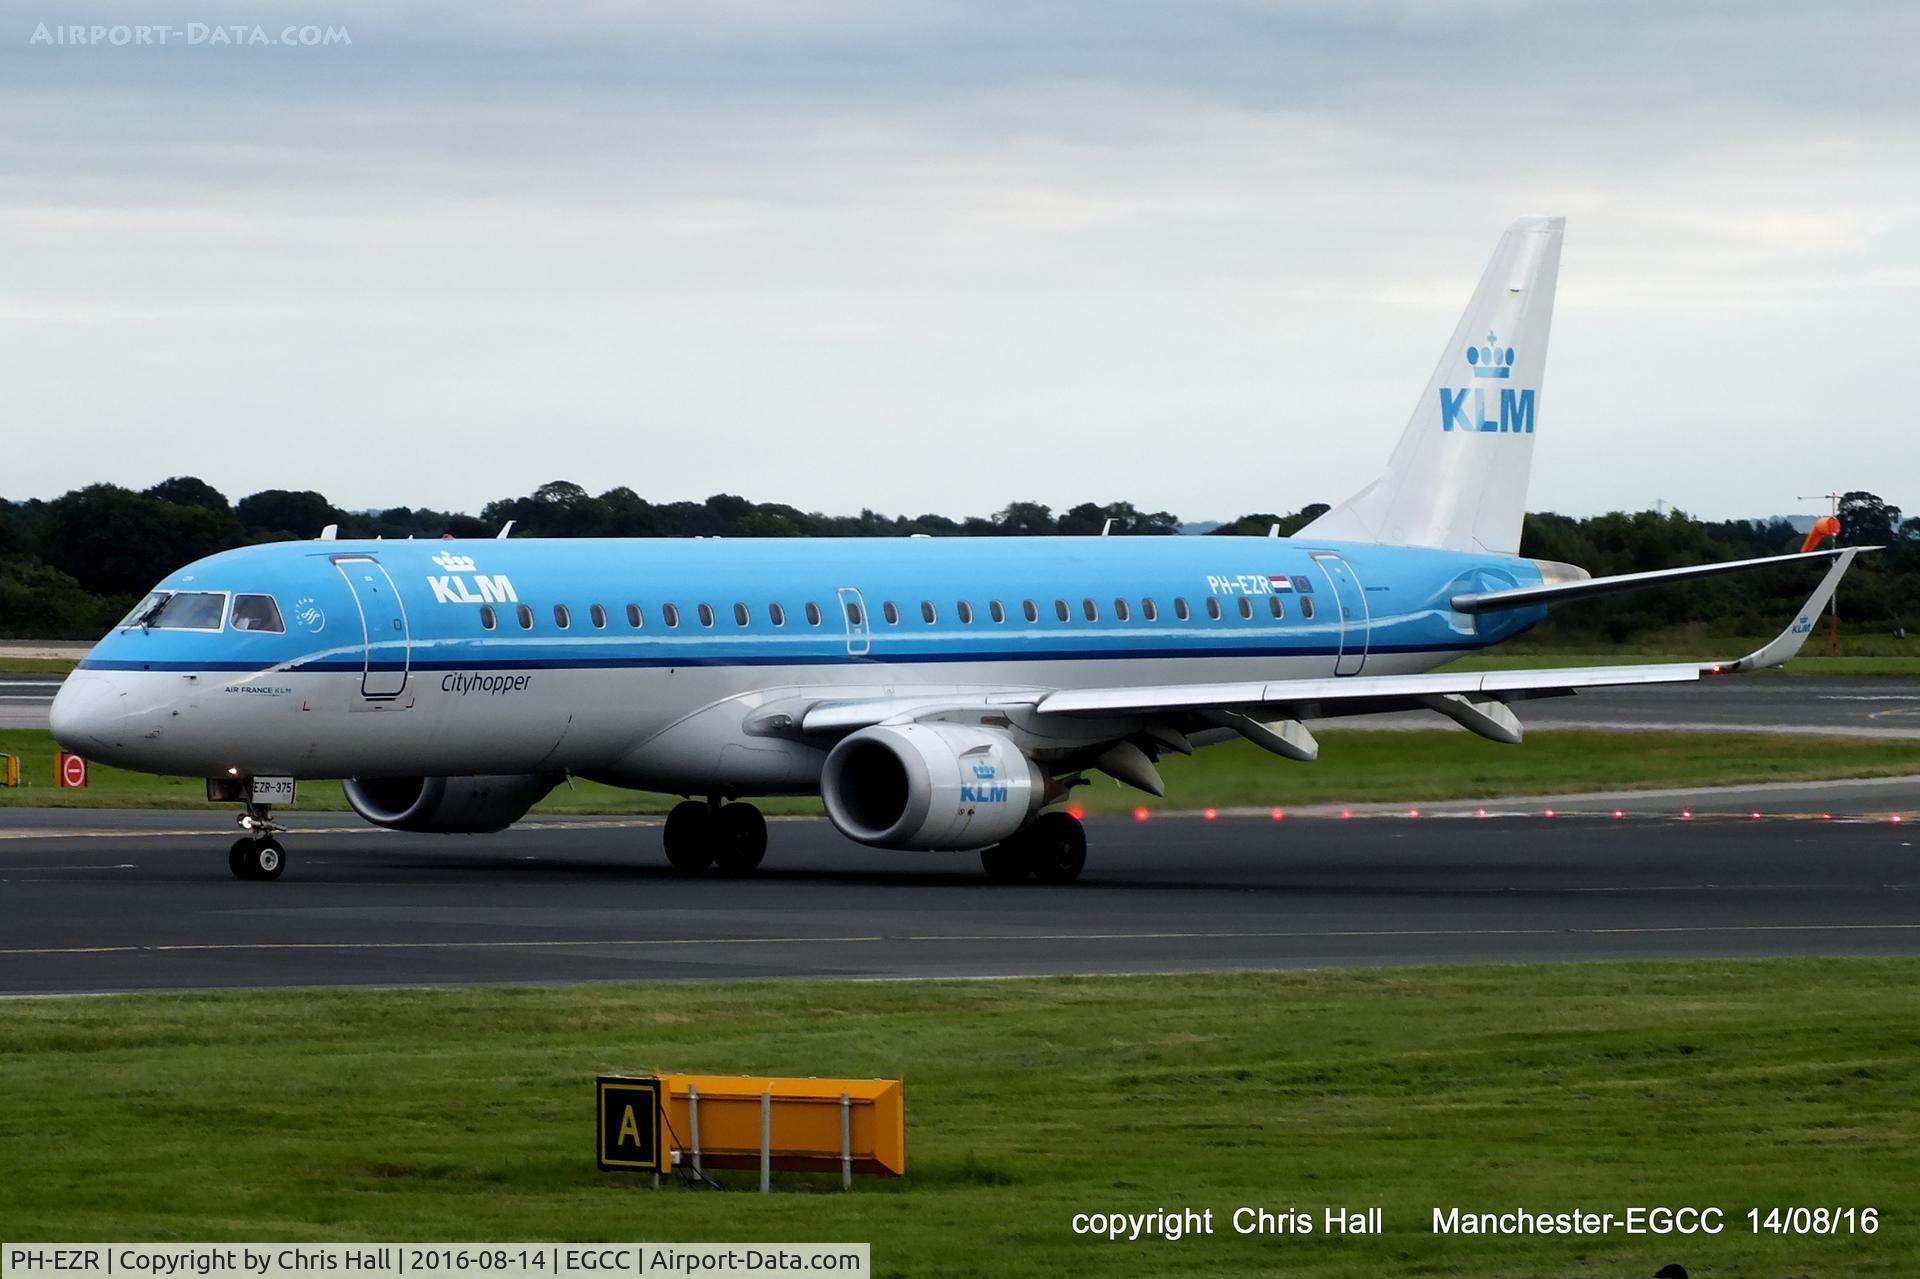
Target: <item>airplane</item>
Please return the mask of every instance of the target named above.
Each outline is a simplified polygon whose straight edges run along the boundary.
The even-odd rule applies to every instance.
[[[1543,426],[1541,387],[1565,219],[1523,218],[1506,229],[1389,460],[1372,482],[1289,537],[1037,537],[990,539],[501,539],[283,542],[220,552],[172,573],[81,661],[51,706],[52,733],[65,748],[123,768],[208,778],[208,799],[242,805],[228,866],[240,879],[277,879],[287,862],[273,810],[302,779],[338,779],[360,817],[396,831],[485,833],[505,829],[569,777],[684,796],[663,825],[666,861],[681,872],[751,873],[766,855],[767,826],[751,797],[818,794],[834,827],[854,841],[891,850],[976,851],[991,880],[1070,883],[1087,861],[1085,830],[1061,805],[1092,771],[1160,796],[1159,759],[1242,738],[1290,761],[1312,761],[1319,748],[1304,719],[1424,709],[1499,743],[1521,742],[1517,704],[1604,686],[1682,683],[1782,663],[1797,653],[1860,547],[1602,577],[1518,554],[1534,443]],[[1563,601],[1803,560],[1829,564],[1797,618],[1770,644],[1737,660],[1463,673],[1435,669],[1529,630]]]

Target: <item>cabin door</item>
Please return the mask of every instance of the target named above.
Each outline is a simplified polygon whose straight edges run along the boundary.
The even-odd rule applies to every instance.
[[[1368,651],[1370,626],[1370,614],[1364,590],[1348,564],[1340,555],[1330,552],[1315,552],[1311,555],[1332,588],[1338,609],[1339,646],[1335,669],[1336,676],[1356,675],[1361,671]]]
[[[865,656],[870,652],[871,642],[870,620],[860,591],[853,587],[840,587],[837,592],[843,618],[846,627],[847,651],[850,656]]]
[[[410,674],[410,632],[404,608],[391,577],[377,559],[370,555],[344,555],[331,558],[356,600],[363,632],[363,697],[370,701],[391,701],[403,694]]]

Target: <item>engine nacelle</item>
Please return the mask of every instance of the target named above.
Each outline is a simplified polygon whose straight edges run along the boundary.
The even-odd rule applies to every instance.
[[[994,845],[1019,831],[1043,805],[1046,776],[1006,735],[986,729],[944,724],[905,724],[869,727],[844,738],[828,755],[822,772],[821,793],[831,822],[847,837],[866,844],[898,849],[965,850]]]
[[[343,781],[344,794],[355,813],[381,827],[411,832],[452,833],[490,833],[510,826],[557,785],[558,778],[548,775],[486,775],[478,776],[354,779]]]

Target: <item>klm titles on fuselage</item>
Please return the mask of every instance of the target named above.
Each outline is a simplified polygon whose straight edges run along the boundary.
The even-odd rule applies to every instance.
[[[437,603],[479,604],[488,603],[519,603],[518,598],[510,579],[505,575],[487,575],[478,573],[476,563],[472,557],[453,554],[449,552],[433,556],[433,563],[449,572],[442,576],[428,575],[427,580]]]
[[[1535,393],[1533,389],[1500,388],[1497,419],[1488,416],[1488,398],[1484,387],[1476,386],[1471,388],[1439,388],[1442,427],[1444,432],[1532,434],[1535,428]],[[1466,356],[1474,379],[1509,379],[1517,356],[1514,347],[1497,345],[1496,335],[1488,333],[1485,345],[1468,346]]]

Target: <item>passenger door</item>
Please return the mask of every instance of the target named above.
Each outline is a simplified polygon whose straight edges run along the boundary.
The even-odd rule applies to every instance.
[[[1313,552],[1312,557],[1333,589],[1339,611],[1340,643],[1334,673],[1338,676],[1357,675],[1363,668],[1369,644],[1370,614],[1364,590],[1346,561],[1334,552]]]
[[[332,556],[332,562],[344,579],[357,603],[363,632],[363,697],[370,701],[392,701],[404,693],[410,673],[410,632],[405,610],[392,579],[380,562],[369,554]]]

